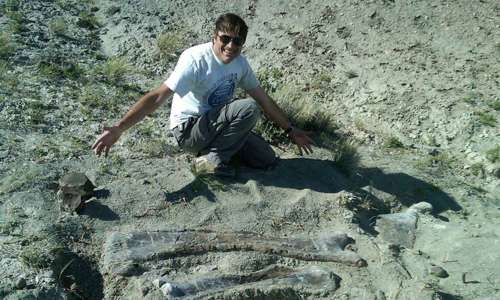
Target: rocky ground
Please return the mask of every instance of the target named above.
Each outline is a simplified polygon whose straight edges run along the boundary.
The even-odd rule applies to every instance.
[[[223,299],[500,299],[500,153],[499,114],[500,4],[493,0],[461,1],[267,1],[247,0],[225,1],[79,1],[65,0],[43,1],[0,0],[0,260],[0,299],[162,299],[166,298]],[[166,79],[183,48],[210,40],[214,18],[227,10],[238,13],[247,21],[250,31],[244,51],[262,84],[298,124],[314,130],[318,145],[313,155],[300,157],[264,120],[257,130],[274,142],[282,162],[272,171],[257,171],[240,167],[237,180],[225,181],[194,177],[189,170],[189,156],[180,152],[168,130],[168,104],[128,132],[107,158],[96,158],[89,147],[104,125],[117,121],[140,96]],[[69,172],[84,172],[97,188],[80,213],[62,212],[57,194],[59,179]]]

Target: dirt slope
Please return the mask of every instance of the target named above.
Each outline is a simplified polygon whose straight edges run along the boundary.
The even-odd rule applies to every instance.
[[[0,266],[0,298],[11,299],[162,299],[179,291],[194,299],[498,299],[500,282],[500,154],[499,113],[500,5],[494,0],[470,1],[259,1],[255,0],[217,1],[28,1],[0,0]],[[141,94],[165,81],[183,48],[210,40],[213,21],[219,14],[230,11],[240,14],[251,27],[244,52],[268,92],[284,107],[300,108],[300,113],[318,119],[325,112],[339,125],[335,135],[315,135],[319,145],[312,156],[298,157],[289,144],[276,145],[282,161],[273,171],[257,171],[240,167],[236,181],[198,180],[189,171],[189,156],[179,152],[168,129],[168,105],[126,134],[108,158],[96,158],[88,149],[104,123],[114,123]],[[59,211],[56,181],[69,171],[84,172],[98,187],[94,197],[78,215]],[[180,238],[188,232],[195,232],[194,244],[157,243],[144,240],[143,236],[170,236],[172,231]],[[340,144],[334,142],[341,136],[356,145],[358,164],[339,158]],[[204,251],[203,245],[244,232],[263,248],[234,238],[228,242],[234,248],[218,245]],[[340,260],[327,260],[332,255],[361,257],[368,265],[360,267]],[[325,237],[342,233],[353,239],[349,246],[325,242]],[[304,253],[321,253],[305,259]]]

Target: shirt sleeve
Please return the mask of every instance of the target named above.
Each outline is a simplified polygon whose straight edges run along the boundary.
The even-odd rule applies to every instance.
[[[239,85],[242,89],[246,90],[250,90],[255,88],[260,85],[260,84],[255,75],[247,60],[243,58],[243,68],[244,70],[242,74],[241,81],[240,79]]]
[[[188,53],[184,52],[181,55],[173,71],[165,82],[165,83],[169,88],[182,97],[192,90],[196,77],[196,68],[194,60]]]

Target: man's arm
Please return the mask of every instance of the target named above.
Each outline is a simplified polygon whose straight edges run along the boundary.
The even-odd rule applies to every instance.
[[[149,92],[143,96],[140,100],[136,102],[119,122],[113,126],[109,127],[104,127],[103,132],[96,140],[92,147],[96,155],[100,156],[103,151],[107,157],[110,149],[120,137],[122,133],[140,121],[146,116],[152,113],[170,97],[174,93],[164,84],[154,90]]]
[[[311,146],[314,142],[309,136],[312,132],[306,132],[300,129],[293,126],[287,117],[270,96],[259,86],[246,92],[259,104],[266,115],[285,131],[288,131],[288,133],[293,142],[298,146],[300,154],[302,154],[302,150],[308,154],[313,152]]]

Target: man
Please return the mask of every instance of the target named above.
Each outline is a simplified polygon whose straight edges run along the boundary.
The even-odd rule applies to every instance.
[[[227,164],[233,156],[239,155],[242,161],[252,167],[267,168],[275,164],[276,160],[274,151],[263,139],[251,132],[260,115],[260,108],[272,120],[285,131],[302,152],[310,153],[312,141],[308,133],[293,126],[283,112],[261,87],[241,50],[246,39],[248,27],[240,17],[234,14],[223,14],[216,21],[212,42],[191,47],[182,53],[174,70],[167,80],[159,87],[143,96],[115,126],[105,128],[92,147],[98,156],[103,152],[107,155],[112,146],[126,130],[153,112],[173,94],[173,100],[170,118],[170,127],[181,148],[198,156],[193,163],[193,168],[196,173],[206,173],[221,176],[233,176],[235,171]],[[241,87],[254,99],[232,100],[237,86]]]

